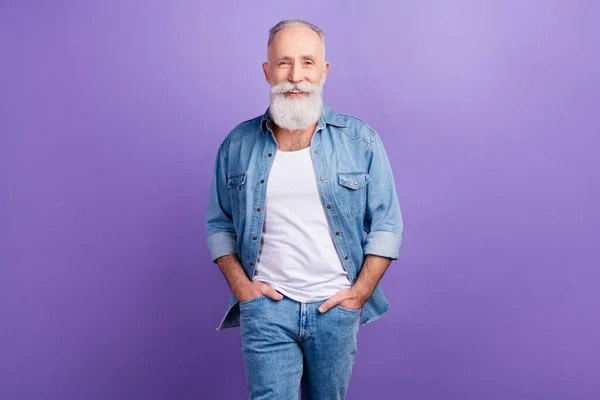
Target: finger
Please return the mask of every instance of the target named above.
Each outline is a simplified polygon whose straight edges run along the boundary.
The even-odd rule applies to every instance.
[[[321,305],[318,310],[322,313],[324,313],[328,311],[343,301],[343,299],[337,294],[336,294],[323,303]]]
[[[262,288],[261,290],[262,292],[265,296],[277,301],[282,299],[283,297],[281,294],[274,289],[269,286],[265,284]]]

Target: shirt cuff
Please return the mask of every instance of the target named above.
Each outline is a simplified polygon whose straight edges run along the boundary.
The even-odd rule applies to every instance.
[[[399,248],[400,248],[402,241],[402,237],[399,235],[391,232],[381,231],[372,231],[367,236],[363,248],[364,256],[369,254],[393,259],[394,260],[398,259]]]
[[[226,255],[233,254],[237,252],[237,234],[230,232],[220,232],[215,234],[214,234],[207,238],[207,244],[213,263],[218,258]]]

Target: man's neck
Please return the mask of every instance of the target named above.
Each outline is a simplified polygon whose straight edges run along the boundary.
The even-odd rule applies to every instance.
[[[273,129],[274,136],[277,142],[279,151],[295,151],[303,149],[310,146],[312,137],[315,132],[317,124],[316,123],[304,128],[297,130],[289,130],[281,128],[274,124]]]

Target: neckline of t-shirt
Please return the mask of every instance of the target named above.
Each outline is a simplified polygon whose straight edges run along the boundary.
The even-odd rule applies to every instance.
[[[307,147],[299,150],[291,151],[283,151],[278,149],[276,154],[280,154],[288,156],[289,155],[297,155],[309,152],[311,148],[310,146]]]

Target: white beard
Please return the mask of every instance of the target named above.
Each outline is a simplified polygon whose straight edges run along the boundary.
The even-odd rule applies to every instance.
[[[279,84],[271,87],[270,94],[271,103],[269,108],[272,120],[275,124],[284,129],[291,130],[296,130],[305,128],[317,122],[321,114],[322,106],[322,99],[323,83],[311,84],[310,82],[304,81],[295,84],[288,81],[284,81]],[[287,98],[284,93],[296,90],[308,93],[300,98]]]

